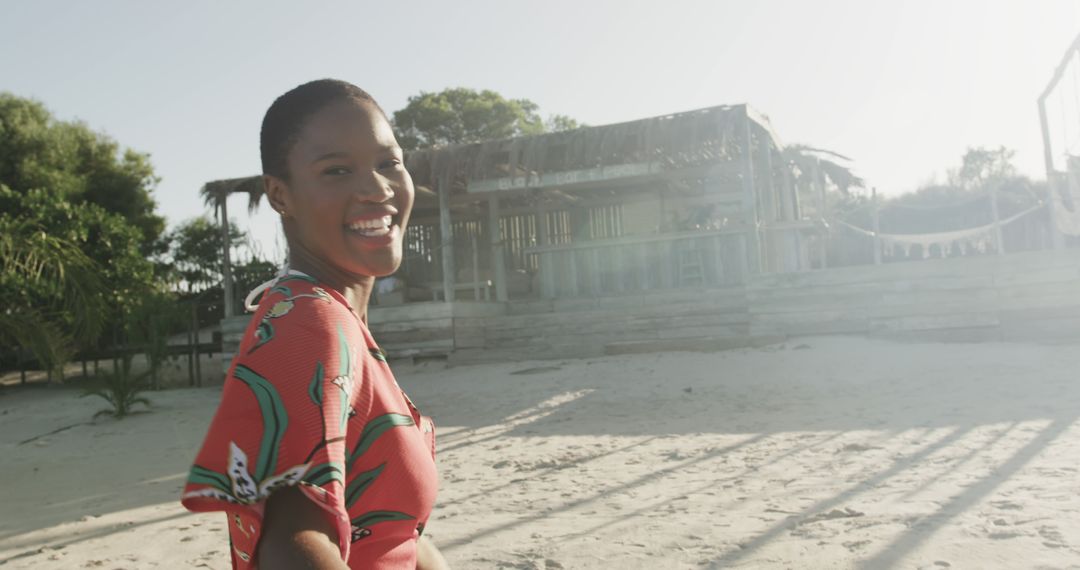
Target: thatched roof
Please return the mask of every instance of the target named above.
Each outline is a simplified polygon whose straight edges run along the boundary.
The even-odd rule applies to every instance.
[[[219,180],[208,182],[200,189],[200,193],[206,205],[214,208],[215,212],[219,209],[223,200],[231,194],[240,193],[247,193],[249,198],[248,207],[249,211],[253,211],[258,208],[264,193],[264,185],[261,175]]]
[[[638,163],[658,163],[661,169],[671,170],[734,160],[739,157],[746,130],[745,119],[749,116],[754,137],[764,136],[779,150],[781,145],[765,118],[752,112],[744,105],[715,107],[602,126],[580,128],[568,131],[416,151],[406,156],[406,164],[417,186],[436,186],[440,180],[448,181],[457,189],[469,181],[537,175],[547,172],[561,172]]]
[[[434,205],[438,202],[433,190],[440,180],[448,182],[455,191],[462,190],[470,180],[484,180],[515,176],[531,176],[549,172],[562,172],[639,163],[657,164],[660,169],[671,170],[732,161],[740,157],[748,117],[751,125],[751,137],[766,139],[778,152],[782,147],[766,118],[755,113],[745,105],[720,106],[609,125],[580,128],[568,131],[408,152],[404,161],[416,185],[418,205]],[[264,193],[261,175],[207,182],[200,191],[206,204],[218,208],[223,197],[236,193],[248,193],[250,211],[257,208]]]

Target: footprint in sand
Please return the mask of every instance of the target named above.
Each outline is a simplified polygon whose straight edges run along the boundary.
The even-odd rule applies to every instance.
[[[1052,548],[1064,548],[1068,547],[1063,536],[1056,528],[1049,526],[1043,526],[1038,529],[1038,533],[1044,540],[1043,545]]]
[[[871,544],[871,541],[867,540],[861,540],[857,541],[848,541],[841,543],[845,548],[851,552],[855,552],[862,549]]]

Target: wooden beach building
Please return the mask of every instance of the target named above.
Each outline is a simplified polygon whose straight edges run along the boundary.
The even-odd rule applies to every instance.
[[[404,265],[395,277],[405,285],[378,295],[369,311],[369,327],[391,358],[440,357],[453,363],[568,358],[664,350],[716,350],[778,343],[794,335],[851,334],[894,339],[1055,341],[1080,337],[1080,300],[1070,292],[1080,285],[1080,250],[1027,251],[885,263],[875,254],[873,264],[825,268],[818,247],[845,234],[824,232],[823,187],[812,188],[804,209],[794,186],[795,166],[783,158],[783,146],[766,119],[744,106],[722,106],[606,126],[414,152],[405,157],[417,187],[417,201],[406,237]],[[230,193],[245,192],[257,203],[262,183],[257,176],[209,183],[203,190],[227,220],[220,202]],[[236,301],[222,324],[225,354],[234,351],[249,317],[237,315]],[[874,234],[852,237],[879,245],[883,236]],[[820,257],[811,272],[811,253]]]
[[[370,312],[371,327],[392,357],[447,356],[455,352],[459,361],[482,359],[493,350],[526,356],[598,354],[619,342],[648,342],[667,334],[718,335],[745,343],[748,331],[741,291],[750,275],[807,269],[806,233],[817,231],[812,223],[801,220],[799,200],[782,153],[783,145],[766,118],[745,105],[721,106],[609,125],[408,153],[405,161],[417,187],[417,200],[406,238],[400,290],[377,296]],[[256,205],[262,190],[258,176],[210,182],[202,192],[227,220],[223,196],[244,191]],[[234,291],[223,330],[227,345],[235,345],[247,319],[236,310],[241,292]]]
[[[419,200],[407,235],[403,277],[407,283],[437,290],[431,298],[505,302],[534,299],[588,298],[696,286],[722,287],[742,284],[749,273],[798,270],[806,264],[799,233],[810,226],[800,221],[799,202],[783,163],[781,143],[766,119],[745,105],[716,107],[605,126],[415,152],[407,156],[407,166],[422,195],[435,196],[437,200]]]

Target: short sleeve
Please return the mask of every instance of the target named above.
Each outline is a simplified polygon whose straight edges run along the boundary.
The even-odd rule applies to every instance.
[[[351,313],[316,286],[296,295],[287,287],[279,286],[264,300],[248,328],[223,387],[221,402],[190,472],[181,501],[189,511],[227,511],[235,568],[246,568],[253,559],[261,531],[265,501],[275,490],[297,485],[306,497],[322,508],[335,527],[342,558],[348,561],[351,529],[344,499],[346,424],[352,408],[354,345],[348,334]]]

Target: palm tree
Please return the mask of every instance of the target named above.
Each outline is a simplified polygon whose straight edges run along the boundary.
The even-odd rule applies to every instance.
[[[261,176],[250,176],[240,178],[226,179],[208,182],[201,188],[200,193],[206,206],[213,207],[215,214],[219,214],[223,241],[223,263],[222,267],[224,296],[225,317],[234,316],[234,299],[232,270],[229,247],[230,242],[227,206],[227,198],[233,193],[246,193],[248,197],[248,207],[249,213],[257,210],[264,194],[264,185]]]
[[[784,148],[783,153],[786,162],[796,170],[795,175],[796,184],[805,189],[814,187],[819,183],[831,182],[842,193],[847,195],[852,188],[865,188],[865,181],[854,173],[852,169],[842,163],[850,163],[852,159],[836,152],[800,144],[793,144]]]
[[[27,350],[51,372],[60,368],[74,354],[76,343],[89,344],[101,333],[105,317],[105,292],[98,265],[83,252],[76,243],[49,234],[34,224],[0,215],[0,283],[18,283],[55,294],[56,302],[47,308],[14,302],[0,312],[0,339],[7,339],[21,349]]]

